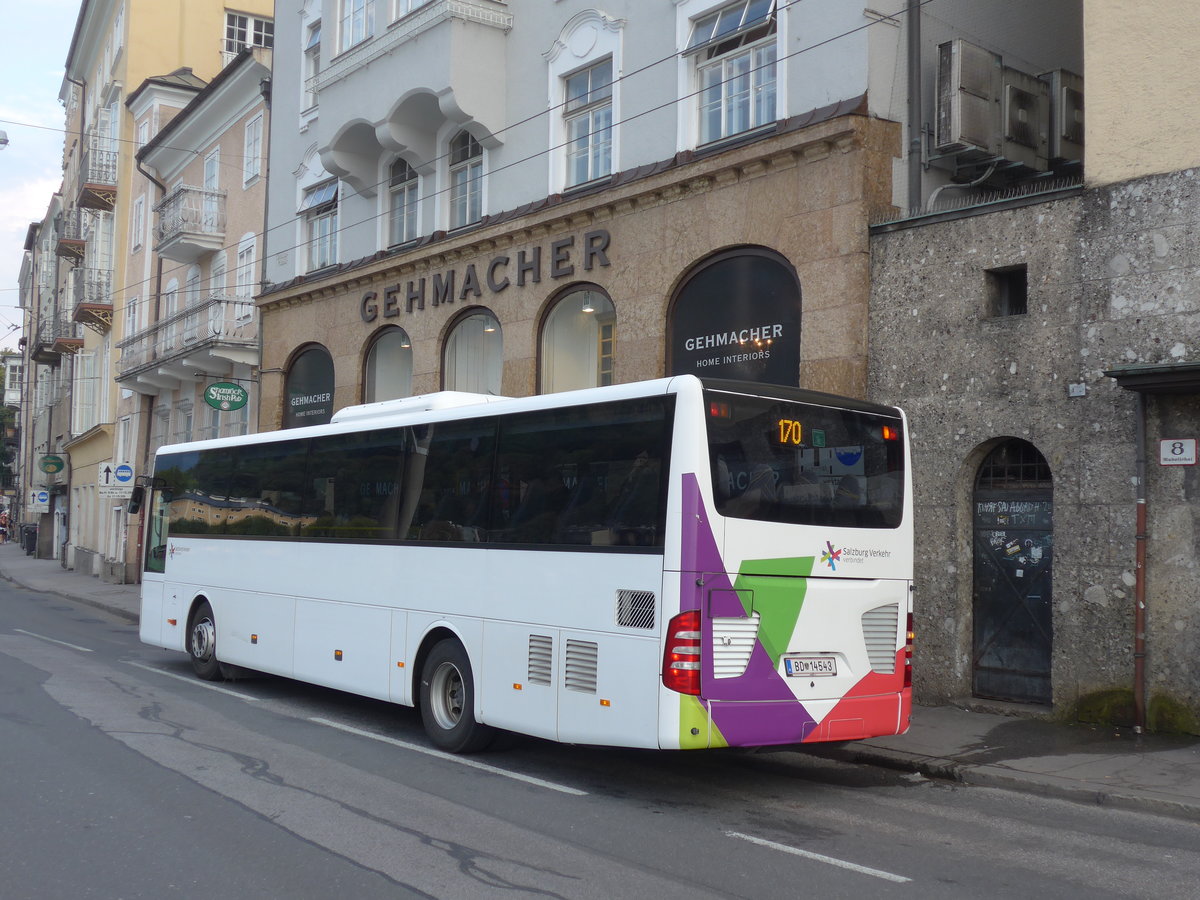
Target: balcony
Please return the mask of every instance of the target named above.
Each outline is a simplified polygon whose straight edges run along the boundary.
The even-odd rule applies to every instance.
[[[49,364],[58,361],[61,355],[76,353],[83,349],[83,329],[64,314],[60,316],[42,323],[42,329],[37,336],[37,345],[34,349],[34,359]]]
[[[235,365],[252,365],[258,363],[258,319],[252,298],[221,295],[213,295],[121,341],[118,345],[122,352],[116,381],[124,388],[148,395],[177,390],[182,384],[217,378],[233,378]]]
[[[182,263],[192,263],[205,254],[219,251],[224,245],[226,221],[226,194],[222,191],[213,191],[187,186],[180,186],[164,198],[155,208],[159,216],[155,231],[155,249],[162,256]]]
[[[112,304],[111,289],[112,272],[108,269],[86,268],[76,270],[72,285],[73,303],[72,322],[87,326],[102,334],[111,329],[113,308]]]
[[[58,224],[55,254],[77,265],[83,261],[86,247],[83,210],[75,206],[62,213]]]
[[[115,142],[92,131],[87,134],[87,147],[81,161],[79,173],[79,190],[76,202],[79,207],[104,211],[112,211],[115,207],[117,192],[118,153]]]

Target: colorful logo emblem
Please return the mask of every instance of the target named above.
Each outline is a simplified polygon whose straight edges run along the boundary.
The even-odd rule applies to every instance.
[[[827,549],[821,552],[820,562],[828,565],[832,571],[836,571],[837,565],[841,560],[842,549],[834,549],[831,541],[826,541]]]

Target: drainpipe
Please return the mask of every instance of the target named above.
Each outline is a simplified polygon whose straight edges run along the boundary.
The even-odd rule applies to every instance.
[[[1146,552],[1147,544],[1146,459],[1145,441],[1146,431],[1146,404],[1143,392],[1135,390],[1136,406],[1135,436],[1136,449],[1136,519],[1134,639],[1134,731],[1138,734],[1143,733],[1146,723],[1145,678],[1146,642]]]
[[[908,113],[909,146],[908,155],[908,207],[911,215],[922,210],[922,104],[920,0],[907,0],[907,47]]]

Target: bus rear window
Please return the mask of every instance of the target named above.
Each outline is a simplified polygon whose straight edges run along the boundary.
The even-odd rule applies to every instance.
[[[849,527],[893,528],[901,524],[905,474],[903,424],[899,417],[778,399],[708,391],[706,395],[709,450],[717,512],[725,516],[774,522]]]

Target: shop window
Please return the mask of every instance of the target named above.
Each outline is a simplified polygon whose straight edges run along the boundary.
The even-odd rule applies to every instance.
[[[615,311],[611,300],[595,288],[580,288],[569,292],[556,303],[546,318],[542,331],[541,348],[541,392],[546,393],[608,385],[613,383],[615,344]]]
[[[329,423],[333,413],[334,369],[332,358],[323,346],[311,346],[297,355],[289,368],[285,385],[283,428],[290,428]]]
[[[503,341],[499,323],[490,312],[478,312],[466,316],[457,323],[447,338],[444,355],[443,379],[444,389],[496,395],[501,394]]]
[[[370,346],[365,363],[364,382],[364,402],[375,402],[411,396],[412,370],[412,356],[411,341],[406,331],[398,327],[392,327],[383,331]]]

